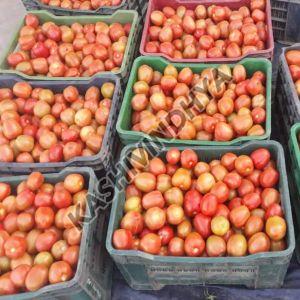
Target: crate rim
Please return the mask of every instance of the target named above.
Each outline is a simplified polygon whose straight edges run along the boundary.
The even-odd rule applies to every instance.
[[[213,257],[209,258],[203,257],[184,257],[164,256],[154,255],[137,250],[118,250],[113,247],[112,242],[112,237],[114,229],[113,226],[114,221],[112,216],[116,214],[117,210],[117,203],[119,201],[119,190],[116,185],[114,195],[110,216],[106,241],[106,247],[111,256],[132,257],[137,257],[158,263],[171,263],[175,261],[178,263],[201,263],[205,264],[216,263],[246,263],[256,259],[262,259],[280,257],[285,257],[292,254],[295,248],[295,238],[289,191],[284,156],[284,151],[281,144],[276,141],[270,140],[268,141],[250,141],[238,146],[227,146],[222,148],[223,150],[227,148],[229,151],[234,149],[240,151],[252,145],[256,145],[258,149],[264,145],[274,145],[278,148],[279,154],[283,159],[280,159],[278,169],[280,168],[283,173],[281,177],[285,194],[287,199],[285,204],[287,209],[285,213],[287,225],[287,233],[289,236],[289,243],[288,248],[282,251],[266,252],[239,257],[230,257],[226,256],[222,257]],[[123,157],[124,154],[140,144],[129,144],[123,148],[120,157]],[[209,151],[212,148],[208,146],[195,146],[191,149],[198,150],[196,149]],[[190,148],[186,146],[177,146],[179,150]],[[115,180],[119,179],[124,175],[124,171]],[[171,146],[166,146],[166,150],[173,147]],[[125,162],[120,160],[123,167]]]
[[[116,10],[113,14],[109,15],[91,15],[57,16],[46,10],[30,10],[32,11],[27,11],[14,33],[13,38],[7,43],[8,47],[4,50],[0,56],[0,73],[7,74],[11,74],[16,75],[28,80],[37,80],[52,81],[57,80],[68,81],[72,80],[83,81],[91,79],[96,77],[100,75],[112,74],[122,77],[124,72],[126,68],[126,61],[127,60],[123,59],[122,64],[118,71],[113,72],[109,71],[100,72],[88,77],[52,77],[37,75],[28,75],[19,71],[12,69],[2,69],[4,63],[6,65],[6,60],[14,44],[18,45],[18,43],[15,39],[24,23],[26,15],[30,13],[38,16],[45,15],[54,20],[69,19],[74,20],[74,22],[79,22],[84,19],[88,18],[90,23],[94,21],[101,21],[105,22],[110,19],[118,17],[118,15],[123,14],[132,14],[133,17],[131,25],[131,29],[128,38],[128,40],[124,54],[124,58],[126,57],[128,60],[128,55],[130,51],[130,43],[133,39],[136,33],[136,29],[139,24],[139,15],[137,11],[133,10]]]
[[[237,62],[246,58],[252,55],[257,55],[261,56],[270,54],[271,58],[275,49],[274,40],[271,13],[271,4],[270,0],[266,0],[266,14],[267,20],[266,24],[268,29],[268,39],[269,47],[270,48],[258,51],[254,51],[236,58],[229,58],[225,57],[221,58],[216,58],[194,59],[181,59],[181,62],[188,63],[206,63],[204,62],[213,63],[211,62],[220,63],[226,63]],[[151,26],[150,21],[148,25],[146,20],[150,20],[150,15],[153,10],[153,0],[149,0],[147,11],[145,18],[145,23],[142,35],[140,46],[140,51],[141,55],[147,56],[162,57],[167,59],[171,62],[178,62],[177,58],[173,58],[168,55],[161,53],[147,53],[144,49],[147,41],[148,33],[149,26]],[[225,5],[229,3],[238,3],[243,0],[218,0],[214,1],[214,3],[210,0],[202,0],[201,2],[194,0],[173,0],[173,3],[177,3],[181,5],[189,4],[194,5],[204,4],[208,5],[217,4],[221,5],[221,4]]]
[[[240,143],[249,141],[250,137],[258,141],[260,140],[264,140],[270,137],[271,133],[271,108],[267,110],[265,130],[265,134],[261,136],[245,136],[239,137],[227,142],[213,141],[189,140],[185,140],[175,139],[176,143],[187,144],[196,146],[197,145],[223,146],[239,144]],[[141,139],[154,140],[158,142],[168,144],[172,144],[173,139],[169,139],[151,136],[148,134],[140,132],[135,132],[131,130],[127,130],[122,128],[121,124],[122,118],[125,112],[126,99],[128,99],[131,92],[132,86],[128,83],[134,80],[134,74],[135,73],[131,72],[125,92],[121,106],[116,126],[116,129],[119,135],[120,136],[124,134],[133,134]],[[266,91],[270,95],[266,94],[266,100],[267,102],[269,97],[271,102],[272,87],[271,89],[272,81],[272,63],[268,59],[264,58],[257,58],[249,57],[237,62],[233,62],[227,65],[231,67],[237,64],[243,64],[249,62],[254,62],[260,61],[266,63],[267,67],[267,78]],[[153,56],[140,56],[134,60],[131,70],[137,69],[138,64],[143,60],[158,61],[162,64],[170,64],[170,63],[166,58]],[[212,67],[216,65],[220,65],[223,63],[198,63],[197,65],[192,63],[184,63],[178,62],[176,63],[171,63],[171,64],[177,68],[189,67],[193,70],[194,67],[203,66],[207,68]]]

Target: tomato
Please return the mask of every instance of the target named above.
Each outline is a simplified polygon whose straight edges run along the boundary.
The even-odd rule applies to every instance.
[[[260,176],[260,183],[262,187],[267,188],[271,188],[273,187],[278,183],[279,179],[279,174],[277,170],[276,170],[272,167],[268,167],[264,169]]]
[[[244,226],[250,216],[250,212],[247,206],[243,205],[242,205],[231,210],[229,216],[231,222],[236,228],[240,228]]]
[[[7,197],[10,195],[11,191],[10,185],[3,182],[1,182],[0,185],[0,201],[2,201]]]
[[[265,230],[267,234],[272,240],[277,241],[278,241],[284,238],[286,234],[286,223],[284,219],[282,217],[278,216],[272,216],[268,218],[266,222],[266,226]]]
[[[227,252],[229,256],[237,256],[237,257],[246,255],[247,251],[247,241],[243,234],[232,234],[234,235],[230,236],[227,242]]]
[[[250,156],[256,169],[262,170],[263,169],[264,169],[269,162],[271,157],[270,151],[264,148],[260,148],[262,149],[258,149],[252,152]]]
[[[5,255],[10,258],[13,259],[19,258],[20,257],[25,253],[26,249],[26,241],[24,238],[15,236],[16,237],[10,237],[5,241],[4,245]]]
[[[270,247],[270,240],[266,234],[262,232],[257,232],[259,233],[256,233],[249,239],[248,244],[248,250],[250,254],[260,253],[261,252],[265,252],[269,251]]]
[[[181,155],[179,150],[175,148],[171,148],[170,151],[169,149],[166,155],[166,158],[168,163],[174,165],[178,163],[180,159]]]
[[[194,168],[198,161],[198,157],[195,151],[194,151],[190,149],[185,149],[181,154],[181,163],[182,167],[189,169],[190,169]]]
[[[191,190],[187,192],[184,197],[184,201],[183,205],[185,214],[190,217],[192,217],[199,213],[200,211],[200,205],[202,198],[201,194],[196,190]]]
[[[184,254],[184,240],[181,238],[177,237],[173,237],[170,241],[168,245],[168,254],[172,256],[183,256]]]
[[[10,277],[10,273],[6,273],[0,277],[0,294],[2,295],[6,295],[15,294],[17,291],[17,289]]]
[[[223,180],[226,185],[231,189],[238,189],[242,182],[242,179],[240,175],[236,172],[231,172],[227,174],[226,175]]]
[[[132,248],[133,244],[133,237],[131,231],[124,229],[118,229],[114,232],[113,237],[113,244],[116,249],[124,250],[128,250]]]
[[[153,174],[146,172],[142,172],[138,174],[137,174],[134,179],[134,183],[137,188],[143,192],[148,192],[153,191],[156,185],[156,178]]]
[[[162,209],[158,207],[152,207],[147,210],[144,216],[145,225],[151,230],[155,231],[161,228],[165,225],[166,221],[166,212]],[[143,228],[143,221],[142,216],[140,216],[138,230],[131,230],[133,234],[135,234],[141,232]],[[133,221],[129,222],[134,224]],[[131,212],[132,214],[135,212]],[[126,213],[129,214],[131,213]],[[121,225],[122,227],[122,222]]]
[[[4,256],[5,251],[4,246],[4,245],[6,241],[9,237],[9,235],[5,230],[1,229],[0,232],[0,255],[3,256]]]
[[[162,160],[159,158],[153,158],[149,163],[149,171],[156,176],[166,173],[166,167]]]
[[[217,197],[218,203],[223,203],[228,200],[229,196],[229,189],[225,183],[221,181],[218,181],[213,187],[210,192],[211,193],[215,195]]]
[[[265,219],[267,219],[273,216],[278,216],[283,217],[283,212],[281,206],[277,203],[272,203],[267,209],[265,215]]]
[[[18,194],[16,198],[16,203],[18,210],[24,210],[30,207],[34,202],[35,194],[31,191],[29,189],[25,189],[25,190]]]
[[[249,210],[252,210],[259,207],[261,204],[262,200],[259,194],[255,193],[249,193],[244,196],[242,200],[243,205],[247,206]]]
[[[42,229],[46,229],[50,227],[54,223],[54,219],[55,215],[53,209],[50,207],[40,207],[36,210],[35,215],[35,222],[37,226],[37,228]]]
[[[186,237],[184,244],[184,250],[188,257],[189,256],[196,257],[201,255],[203,252],[205,248],[205,242],[199,233],[193,232]]]
[[[244,155],[240,155],[235,161],[235,167],[238,173],[242,176],[246,176],[250,175],[253,171],[254,169],[254,165],[252,159],[248,156]]]
[[[67,262],[63,261],[57,261],[59,262],[54,262],[51,266],[49,270],[49,281],[51,284],[68,281],[69,280],[71,279],[73,273],[71,267]]]
[[[25,280],[28,273],[31,268],[29,265],[22,264],[14,269],[10,274],[10,278],[13,284],[18,288],[25,288]]]
[[[156,234],[152,233],[148,233],[141,238],[140,243],[140,249],[145,252],[152,254],[158,254],[160,250],[161,246],[161,238]]]
[[[238,189],[238,193],[240,197],[242,197],[246,195],[246,194],[253,193],[255,190],[254,184],[249,180],[247,179],[242,179],[241,184]]]
[[[207,216],[200,213],[196,215],[193,220],[193,224],[197,232],[205,239],[209,236],[211,235],[211,218]]]
[[[224,256],[226,252],[226,243],[223,238],[218,236],[212,235],[206,241],[206,249],[207,255],[211,257],[215,257]]]
[[[70,266],[74,268],[77,265],[79,257],[79,253],[80,247],[76,245],[74,246],[70,246],[64,253],[62,259],[63,257],[63,261],[67,262]]]
[[[200,203],[200,209],[201,213],[207,216],[213,216],[215,213],[217,209],[218,202],[218,198],[213,194],[211,193],[207,193],[209,194],[204,195]]]
[[[227,218],[229,217],[229,213],[230,211],[228,207],[224,204],[218,204],[216,214],[215,212],[215,216],[223,216]]]
[[[249,180],[253,183],[255,187],[259,187],[260,185],[259,179],[260,177],[261,171],[256,169],[250,174],[250,175],[246,177]]]
[[[158,236],[159,235],[161,239],[161,243],[163,246],[168,245],[170,241],[174,236],[174,231],[172,227],[168,225],[163,226],[158,232]]]
[[[290,50],[286,52],[286,58],[288,65],[295,65],[300,66],[300,57],[299,53],[300,54],[298,50]]]
[[[54,192],[52,200],[53,200],[54,205],[58,208],[64,208],[69,207],[72,203],[72,198],[70,193],[65,189],[60,189],[62,190],[56,191]]]
[[[35,246],[38,252],[47,251],[49,251],[54,244],[57,240],[57,238],[56,234],[51,231],[49,231],[47,232],[41,233],[41,234],[37,236]]]
[[[211,229],[212,233],[219,236],[223,236],[226,234],[230,227],[230,224],[227,218],[223,216],[217,216],[213,218],[212,217],[211,224]]]
[[[237,157],[234,153],[226,153],[226,154],[222,156],[221,161],[222,165],[226,167],[229,172],[230,170],[230,172],[234,170],[235,166],[235,161]]]

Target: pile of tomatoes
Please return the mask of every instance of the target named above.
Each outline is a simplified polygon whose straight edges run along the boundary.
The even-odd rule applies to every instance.
[[[69,9],[88,10],[96,10],[99,8],[103,7],[118,6],[121,4],[121,0],[40,0],[41,3],[51,6],[58,7],[65,9]]]
[[[238,58],[247,54],[266,49],[266,45],[268,36],[268,29],[266,23],[266,0],[251,0],[250,7],[242,6],[237,10],[233,10],[226,6],[213,5],[206,7],[203,5],[198,5],[194,10],[188,9],[184,6],[179,6],[176,10],[171,7],[167,6],[161,10],[155,10],[151,12],[150,19],[151,25],[148,30],[148,40],[145,46],[145,52],[150,53],[161,53],[169,58],[180,59],[229,58]]]
[[[300,96],[300,50],[290,50],[286,52],[286,58],[289,68],[292,78],[295,84],[296,91],[298,96]]]
[[[220,65],[216,68],[205,68],[199,75],[187,67],[180,70],[171,64],[166,67],[162,73],[147,65],[139,66],[137,80],[133,86],[134,95],[130,102],[133,110],[132,119],[132,130],[166,138],[175,138],[185,140],[204,140],[229,141],[241,136],[260,136],[265,134],[266,106],[266,91],[265,87],[266,77],[260,70],[250,76],[243,65],[237,65],[233,68],[227,65]]]
[[[82,233],[79,222],[84,215],[86,200],[85,180],[81,174],[68,174],[63,181],[55,184],[46,183],[43,175],[37,171],[29,175],[27,180],[21,182],[15,189],[8,184],[0,182],[0,265],[1,269],[0,286],[0,295],[12,294],[24,291],[35,291],[48,284],[63,282],[70,280],[75,274],[78,260]]]
[[[52,22],[46,22],[41,25],[38,17],[32,14],[28,14],[25,18],[25,24],[20,31],[18,40],[19,44],[19,49],[9,55],[7,58],[8,65],[12,68],[28,75],[43,75],[51,77],[88,77],[100,72],[109,71],[117,71],[122,64],[127,44],[128,38],[131,28],[131,24],[127,24],[113,23],[109,25],[103,22],[98,22],[94,24],[86,24],[74,23],[70,26],[64,25],[59,26]]]
[[[181,152],[176,148],[169,149],[165,156],[165,161],[157,157],[150,159],[146,150],[139,147],[132,152],[130,159],[132,167],[127,174],[131,183],[126,187],[126,200],[124,206],[125,214],[120,221],[120,229],[115,230],[112,242],[116,249],[127,250],[134,249],[157,255],[207,257],[227,256],[241,256],[270,251],[280,251],[286,249],[286,243],[285,239],[287,226],[283,214],[279,192],[276,187],[279,180],[279,174],[268,150],[260,147],[249,155],[236,155],[232,153],[227,153],[221,156],[219,160],[213,160],[208,163],[200,160],[196,152],[188,148]]]
[[[1,127],[0,140],[0,161],[5,162],[31,163],[36,162],[44,163],[66,161],[79,156],[92,156],[99,153],[106,130],[106,126],[108,121],[115,84],[108,82],[103,84],[101,88],[94,86],[88,88],[84,96],[80,95],[78,89],[73,86],[69,86],[64,89],[61,94],[54,94],[50,89],[38,88],[34,88],[29,84],[25,82],[19,82],[14,85],[12,89],[8,88],[4,88],[0,89],[0,123]]]

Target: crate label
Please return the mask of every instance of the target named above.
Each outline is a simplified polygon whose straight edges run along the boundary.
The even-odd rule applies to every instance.
[[[197,281],[202,280],[204,281],[212,279],[217,279],[221,277],[230,276],[231,280],[237,280],[241,278],[248,280],[253,280],[258,273],[259,267],[257,266],[240,266],[232,267],[228,266],[222,267],[213,266],[205,267],[197,267],[189,266],[191,267],[165,266],[149,266],[147,271],[149,276],[153,278],[162,277],[166,278],[170,276],[170,278],[181,278],[190,277]]]
[[[88,292],[94,296],[93,298],[100,299],[102,299],[102,297],[101,293],[96,286],[93,281],[89,278],[88,277],[86,284],[87,284],[87,288]]]

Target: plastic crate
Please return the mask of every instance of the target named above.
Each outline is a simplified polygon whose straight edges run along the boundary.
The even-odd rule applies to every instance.
[[[100,75],[101,74],[106,74],[113,73],[122,79],[123,85],[127,80],[134,57],[136,46],[139,36],[139,32],[141,28],[140,19],[136,11],[130,11],[122,10],[116,11],[113,15],[105,16],[100,16],[96,15],[92,16],[56,16],[46,11],[40,10],[42,11],[31,11],[30,13],[35,15],[40,19],[41,23],[51,21],[59,25],[70,25],[76,22],[83,24],[95,23],[101,21],[110,24],[116,22],[123,23],[121,24],[131,23],[132,25],[131,31],[129,35],[122,65],[118,71],[114,72],[104,72],[98,73],[91,77],[58,77],[36,76],[31,76],[12,69],[7,65],[6,57],[18,47],[18,38],[19,32],[24,23],[23,19],[21,23],[13,37],[12,41],[7,48],[0,59],[0,71],[3,73],[16,74],[25,79],[44,80],[50,81],[55,80],[74,80],[78,81],[83,80],[87,80]]]
[[[219,62],[227,63],[236,62],[246,57],[262,57],[272,59],[273,55],[274,45],[271,16],[271,9],[270,0],[266,0],[266,22],[268,30],[268,36],[266,44],[267,48],[266,50],[256,51],[252,53],[244,55],[238,58],[220,58],[188,59],[176,59],[172,58],[167,55],[160,53],[147,53],[145,50],[145,46],[147,41],[150,24],[150,16],[152,11],[156,10],[160,10],[166,6],[170,6],[174,8],[183,5],[189,9],[194,10],[197,6],[197,5],[201,4],[207,7],[212,5],[218,5],[222,6],[226,5],[232,9],[237,9],[242,6],[250,5],[251,0],[216,0],[212,2],[211,0],[203,0],[199,1],[187,0],[149,0],[144,29],[140,48],[140,52],[142,55],[159,56],[164,57],[173,62],[179,62],[184,63],[191,62],[195,63],[204,62],[214,62],[221,63]]]
[[[23,4],[27,11],[38,9],[38,8],[34,0],[21,0]]]
[[[28,292],[7,296],[1,296],[1,300],[9,300],[13,299],[17,300],[32,299],[70,299],[74,300],[103,299],[110,299],[111,294],[112,264],[110,258],[106,251],[103,243],[99,241],[96,237],[101,235],[105,236],[104,225],[105,213],[99,214],[96,219],[93,214],[95,210],[94,204],[96,203],[98,195],[96,191],[97,185],[96,177],[92,169],[88,168],[67,168],[59,173],[44,174],[46,182],[55,183],[59,181],[63,181],[66,176],[71,173],[79,173],[83,175],[87,183],[86,187],[88,190],[87,203],[88,203],[86,215],[87,220],[83,223],[81,244],[77,269],[74,277],[69,281],[62,283],[48,285],[34,292]],[[15,187],[19,183],[27,178],[27,176],[15,176],[13,177],[1,177],[0,182],[5,182],[10,184]]]
[[[300,132],[300,123],[297,123],[291,128],[289,146],[291,154],[292,163],[292,167],[295,179],[298,192],[300,195],[300,152],[298,140],[297,138]]]
[[[300,123],[297,123],[292,126],[289,137],[289,141],[288,146],[289,144],[290,158],[289,156],[290,164],[290,182],[289,180],[290,185],[290,189],[294,196],[291,197],[294,208],[295,216],[296,214],[296,218],[297,232],[296,230],[297,236],[296,253],[298,262],[300,263],[300,152],[299,145],[297,137],[300,132]]]
[[[249,75],[250,75],[259,70],[265,72],[267,80],[266,83],[266,113],[265,134],[261,136],[257,136],[253,137],[245,136],[240,137],[228,142],[207,141],[191,140],[170,139],[154,137],[144,133],[131,130],[131,117],[132,111],[131,104],[131,100],[133,96],[133,86],[137,78],[137,73],[138,69],[141,65],[146,64],[157,70],[162,72],[169,62],[163,58],[159,57],[141,56],[134,61],[130,76],[124,97],[117,123],[117,130],[123,144],[135,143],[143,139],[146,140],[154,140],[160,143],[173,144],[178,145],[182,144],[187,145],[231,145],[240,143],[251,140],[258,140],[269,139],[271,132],[271,111],[272,67],[271,62],[266,59],[259,59],[247,58],[241,61],[240,64],[244,65]],[[189,67],[196,73],[200,73],[203,69],[218,66],[215,64],[197,64],[175,63],[173,64],[179,71],[185,67]],[[234,66],[232,63],[230,66]]]
[[[277,79],[276,98],[277,103],[279,106],[284,117],[283,119],[286,132],[289,133],[291,128],[293,124],[300,121],[300,101],[295,88],[289,69],[285,56],[286,52],[290,50],[296,50],[294,49],[300,50],[300,44],[295,44],[294,46],[288,47],[282,49],[282,53],[279,60],[279,66]]]
[[[113,248],[112,241],[113,232],[118,228],[122,217],[125,199],[125,187],[117,184],[111,212],[106,243],[107,250],[130,286],[135,289],[161,289],[166,285],[219,284],[233,284],[244,285],[250,288],[278,288],[282,285],[295,245],[294,229],[293,224],[283,150],[280,144],[274,141],[256,141],[247,143],[242,146],[206,147],[191,147],[203,161],[210,161],[214,159],[220,159],[221,155],[227,152],[232,152],[238,155],[249,154],[256,149],[263,147],[269,149],[280,173],[280,179],[278,187],[281,194],[282,205],[287,223],[287,249],[283,251],[262,253],[240,257],[214,257],[208,258],[202,257],[196,258],[186,257],[156,256],[136,250],[117,250]],[[160,148],[154,145],[133,144],[125,147],[122,152],[117,179],[118,183],[125,182],[128,158],[135,147],[146,147],[151,152],[162,158],[170,147]],[[182,150],[187,147],[177,147]]]
[[[62,81],[26,81],[34,87],[39,87],[51,89],[53,92],[61,93],[66,86],[75,85],[78,89],[80,93],[84,93],[89,87],[94,86],[101,87],[106,82],[111,82],[115,84],[115,89],[112,101],[111,109],[107,124],[106,131],[103,140],[101,149],[99,153],[90,157],[76,157],[66,162],[40,163],[15,163],[17,162],[8,163],[0,162],[0,173],[13,173],[26,174],[38,169],[40,172],[56,172],[66,167],[71,166],[81,167],[82,166],[92,167],[95,171],[102,170],[107,170],[111,168],[114,163],[114,154],[117,147],[118,140],[116,130],[115,128],[123,94],[119,78],[111,74],[106,74],[92,79],[88,81],[83,81],[77,82],[76,80],[64,82]],[[6,87],[10,87],[12,88],[15,83],[23,81],[22,79],[11,75],[2,75],[0,77],[0,88]]]
[[[294,43],[300,41],[300,30],[299,32],[300,22],[299,16],[300,12],[300,0],[271,0],[271,6],[272,20],[274,39],[282,42],[289,43]]]
[[[33,9],[40,10],[46,10],[56,15],[68,16],[89,15],[110,15],[114,13],[118,10],[134,10],[138,12],[141,17],[146,10],[147,1],[141,0],[123,0],[120,5],[116,6],[107,6],[101,7],[95,10],[89,10],[69,9],[51,6],[47,5],[43,3],[39,0],[22,0],[25,7],[29,11]]]

